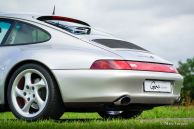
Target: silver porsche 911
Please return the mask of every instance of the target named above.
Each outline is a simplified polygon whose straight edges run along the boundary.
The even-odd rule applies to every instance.
[[[111,35],[92,28],[89,24],[82,21],[70,18],[58,16],[42,16],[27,14],[10,14],[0,13],[0,97],[1,111],[12,111],[15,116],[19,119],[30,120],[30,121],[42,119],[59,119],[64,112],[97,112],[104,118],[130,118],[138,116],[145,110],[151,109],[156,106],[171,105],[177,103],[180,99],[180,94],[183,79],[171,63],[157,56],[145,49],[132,43],[122,40]]]

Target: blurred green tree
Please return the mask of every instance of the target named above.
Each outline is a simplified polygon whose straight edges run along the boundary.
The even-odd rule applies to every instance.
[[[179,62],[179,66],[178,70],[181,75],[183,75],[184,79],[184,84],[183,82],[184,88],[183,87],[181,95],[182,97],[182,102],[185,106],[186,105],[194,104],[193,99],[194,101],[194,58],[190,59],[186,59],[188,60],[184,63],[182,62]]]

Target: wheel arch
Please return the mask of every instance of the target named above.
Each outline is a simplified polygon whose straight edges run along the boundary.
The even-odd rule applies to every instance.
[[[8,105],[7,94],[7,93],[9,82],[13,72],[14,72],[20,67],[26,64],[36,64],[41,66],[45,68],[49,73],[54,81],[54,82],[56,85],[60,94],[60,95],[62,99],[61,93],[59,87],[59,85],[56,78],[51,70],[48,66],[43,63],[39,61],[33,60],[26,60],[22,61],[13,66],[9,71],[6,77],[4,85],[5,89],[4,87],[4,101],[5,109],[9,109]]]

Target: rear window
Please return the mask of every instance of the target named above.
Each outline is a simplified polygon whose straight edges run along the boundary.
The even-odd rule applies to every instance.
[[[89,24],[79,20],[65,17],[57,16],[41,16],[43,17],[39,17],[38,20],[43,21],[49,24],[62,29],[73,34],[78,35],[89,35],[91,31],[90,25]]]
[[[92,40],[92,41],[108,47],[110,48],[117,49],[121,48],[122,50],[122,48],[127,49],[131,49],[140,50],[147,51],[147,50],[143,48],[132,43],[120,40],[110,39],[96,39]]]
[[[57,20],[46,20],[45,22],[52,25],[62,29],[76,35],[89,35],[91,30],[90,27],[82,26],[75,23],[71,23],[63,21]]]

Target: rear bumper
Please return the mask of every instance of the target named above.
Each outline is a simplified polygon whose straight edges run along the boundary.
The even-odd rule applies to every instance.
[[[99,102],[106,103],[112,103],[122,96],[129,96],[131,100],[130,103],[133,104],[168,104],[170,105],[174,103],[179,99],[183,81],[183,77],[181,75],[172,73],[150,72],[144,71],[140,71],[118,70],[52,70],[55,76],[58,83],[59,87],[64,103],[81,103],[79,102],[88,103],[92,102],[101,103]],[[144,92],[143,84],[145,80],[153,80],[158,80],[171,81],[175,84],[172,85],[172,93],[160,93]]]

